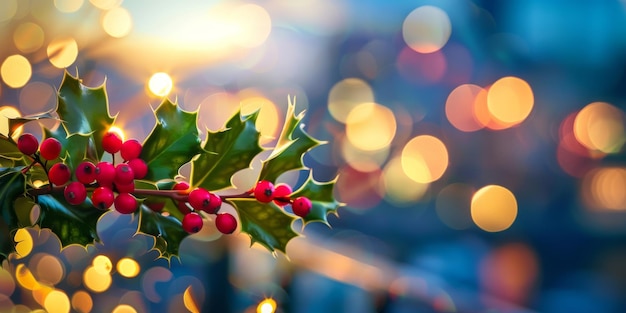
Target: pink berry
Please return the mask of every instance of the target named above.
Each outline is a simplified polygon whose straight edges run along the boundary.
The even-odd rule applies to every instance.
[[[121,150],[122,144],[122,140],[120,136],[115,132],[109,132],[105,133],[102,139],[102,146],[105,151],[112,154],[116,153]]]
[[[188,197],[188,201],[192,208],[196,210],[204,210],[209,206],[210,202],[210,193],[206,190],[202,188],[195,188],[190,192]]]
[[[18,139],[17,146],[20,152],[21,152],[26,155],[32,155],[37,152],[37,151],[39,147],[39,143],[36,137],[33,135],[29,133],[23,133]]]
[[[57,139],[53,138],[47,138],[42,142],[39,151],[40,149],[40,154],[44,159],[49,160],[53,160],[59,157],[62,148],[61,144]]]
[[[137,200],[133,196],[128,193],[120,193],[115,199],[114,201],[115,209],[119,212],[123,214],[129,214],[135,212],[137,208]]]
[[[123,143],[120,151],[122,157],[125,161],[129,161],[138,158],[140,155],[142,150],[142,146],[140,142],[138,140],[134,139],[129,139]]]
[[[264,203],[268,203],[272,201],[273,199],[275,189],[273,184],[271,182],[264,180],[257,182],[253,192],[256,199],[260,202]]]
[[[93,191],[91,199],[94,206],[99,209],[104,210],[109,209],[114,202],[114,193],[110,188],[106,187],[98,187]]]
[[[52,184],[57,185],[63,185],[67,183],[70,179],[71,175],[71,171],[68,166],[63,163],[55,163],[50,169],[48,173],[49,179]]]
[[[105,186],[111,186],[116,176],[116,170],[114,166],[110,162],[102,161],[97,164],[95,170],[96,176],[96,180],[100,185]]]
[[[226,234],[231,234],[236,230],[237,226],[237,221],[235,217],[229,213],[218,213],[215,220],[216,227],[221,233]]]
[[[129,161],[128,164],[131,168],[133,171],[135,180],[136,179],[142,179],[147,175],[148,171],[148,167],[144,160],[143,160],[139,158],[136,158]]]
[[[131,183],[125,184],[114,183],[115,189],[118,193],[130,193],[134,192],[135,188],[135,184],[134,181],[129,182]]]
[[[96,168],[94,164],[92,162],[88,161],[84,161],[78,165],[75,172],[76,178],[78,181],[84,184],[89,184],[93,183],[96,179]]]
[[[183,201],[178,201],[177,203],[177,207],[180,212],[185,215],[191,213],[192,211],[187,204],[187,202]]]
[[[134,173],[129,165],[125,163],[120,163],[122,164],[118,164],[115,168],[115,173],[114,182],[118,184],[128,184],[134,181]]]
[[[189,233],[196,233],[202,229],[203,223],[202,217],[197,213],[193,212],[187,214],[183,217],[182,224],[183,229]]]
[[[304,217],[308,215],[312,207],[312,203],[311,200],[306,197],[302,196],[297,198],[293,201],[292,208],[293,211],[297,216]]]
[[[64,190],[64,196],[67,202],[73,205],[78,205],[84,202],[86,198],[87,194],[85,186],[82,183],[74,181],[67,185]]]
[[[288,184],[280,183],[275,186],[274,197],[274,203],[282,207],[290,203],[290,199],[289,197],[292,192],[292,188]]]

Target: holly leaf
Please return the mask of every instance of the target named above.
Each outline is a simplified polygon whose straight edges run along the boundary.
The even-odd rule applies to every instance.
[[[275,182],[278,177],[285,172],[293,170],[307,169],[302,161],[303,155],[311,149],[323,143],[313,138],[302,129],[301,121],[304,116],[304,111],[295,116],[295,104],[292,104],[291,99],[289,101],[285,124],[282,130],[276,145],[271,155],[262,164],[262,168],[258,180],[266,180]]]
[[[258,111],[244,117],[239,111],[227,122],[225,129],[217,132],[209,132],[205,143],[199,156],[192,161],[191,178],[191,186],[196,187],[201,187],[213,191],[222,189],[232,187],[231,177],[237,172],[241,170],[249,167],[252,159],[264,149],[259,144],[260,131],[258,132],[255,125],[258,115]]]
[[[46,112],[41,114],[32,116],[20,117],[14,118],[10,118],[8,122],[9,128],[8,132],[8,136],[11,137],[18,128],[23,125],[29,122],[42,120],[45,119],[56,119],[52,114],[51,112]]]
[[[84,246],[99,240],[96,230],[96,225],[100,217],[108,211],[96,209],[91,203],[89,196],[81,205],[71,205],[67,203],[62,194],[54,193],[41,195],[37,197],[37,201],[40,207],[40,214],[37,223],[41,228],[48,228],[57,235],[63,247],[72,244],[79,244]]]
[[[162,257],[169,258],[178,254],[179,247],[181,242],[188,234],[182,227],[181,221],[174,217],[162,215],[161,213],[155,212],[143,205],[138,212],[139,217],[138,232],[154,236],[155,238],[155,244],[154,249],[156,249],[160,252]]]
[[[170,179],[174,178],[178,170],[183,164],[187,163],[196,155],[201,151],[196,122],[197,116],[196,112],[191,113],[181,110],[177,104],[173,103],[166,99],[159,106],[154,112],[157,121],[152,131],[144,142],[140,157],[148,164],[148,173],[145,179],[156,181],[163,179]]]
[[[69,166],[73,170],[75,170],[81,162],[88,158],[90,140],[91,136],[87,134],[76,133],[68,135],[65,129],[60,127],[55,130],[44,129],[44,134],[46,138],[51,137],[60,141],[62,147],[61,158],[65,164]],[[97,159],[92,158],[93,161]]]
[[[82,84],[79,79],[72,76],[66,71],[58,93],[58,98],[57,113],[68,135],[78,133],[90,136],[88,150],[88,155],[97,160],[104,152],[102,145],[102,138],[114,122],[114,118],[109,113],[108,101],[104,85],[96,88],[91,88]]]
[[[12,237],[14,233],[20,226],[16,212],[13,204],[17,198],[23,195],[25,191],[25,177],[21,172],[21,167],[19,168],[5,168],[0,170],[0,216],[2,217],[0,220],[0,261],[7,257],[10,253],[15,251],[15,245]]]
[[[0,159],[0,167],[14,167],[20,165],[26,165],[23,154],[19,150],[15,141],[8,137],[4,135],[0,134],[0,152],[1,150]]]
[[[334,180],[327,182],[318,182],[313,177],[312,172],[308,172],[310,173],[306,180],[299,189],[292,194],[292,198],[296,198],[300,196],[305,196],[311,200],[312,204],[311,210],[307,216],[303,218],[305,224],[312,222],[321,222],[329,226],[327,216],[332,213],[336,214],[338,208],[343,205],[334,198],[333,193],[334,186],[337,180],[336,177]]]
[[[239,218],[241,222],[242,232],[246,233],[250,236],[252,245],[257,242],[265,247],[272,252],[278,250],[285,253],[287,244],[290,240],[298,235],[292,228],[292,224],[295,219],[293,216],[286,214],[279,208],[271,203],[267,204],[261,203],[253,199],[234,199],[227,201],[237,209]]]

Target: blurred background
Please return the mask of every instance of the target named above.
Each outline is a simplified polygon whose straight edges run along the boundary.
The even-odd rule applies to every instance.
[[[296,97],[297,111],[306,110],[306,131],[329,144],[314,149],[304,158],[318,180],[331,180],[339,173],[335,196],[346,205],[325,224],[310,224],[287,246],[287,255],[273,256],[241,234],[222,237],[208,227],[182,242],[180,259],[163,260],[152,249],[153,239],[135,233],[137,220],[114,213],[104,215],[98,229],[102,243],[86,248],[72,246],[61,251],[59,241],[48,230],[22,229],[16,235],[19,255],[13,255],[0,269],[0,312],[452,312],[626,312],[626,160],[624,151],[626,90],[626,1],[480,0],[403,1],[347,0],[258,1],[38,0],[4,0],[0,2],[0,132],[7,134],[7,118],[40,113],[56,108],[56,93],[65,69],[90,86],[107,85],[111,114],[117,114],[116,124],[128,137],[145,138],[155,124],[152,110],[167,96],[186,110],[199,112],[199,130],[218,130],[239,107],[248,112],[260,109],[259,127],[264,145],[271,145],[284,119],[288,96]],[[40,125],[26,125],[24,130],[41,136]],[[300,174],[291,173],[282,178],[291,182]]]

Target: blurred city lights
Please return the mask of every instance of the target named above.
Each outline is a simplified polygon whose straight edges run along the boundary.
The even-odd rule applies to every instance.
[[[445,107],[446,116],[449,122],[456,128],[465,132],[472,132],[482,129],[485,125],[480,121],[476,115],[476,96],[484,89],[479,86],[471,84],[464,84],[455,88],[448,96]]]
[[[620,167],[602,167],[589,171],[585,176],[582,182],[582,188],[581,193],[588,207],[592,209],[598,209],[626,211],[626,193],[623,192],[626,190],[626,168]]]
[[[475,224],[482,229],[489,232],[499,232],[507,229],[512,225],[516,218],[518,209],[517,205],[517,201],[513,193],[504,187],[497,185],[488,185],[478,190],[473,196],[471,202],[471,215]]]
[[[137,313],[137,312],[132,306],[125,304],[120,304],[113,309],[112,313]]]

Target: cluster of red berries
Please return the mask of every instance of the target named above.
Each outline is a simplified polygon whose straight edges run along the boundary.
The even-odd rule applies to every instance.
[[[73,173],[77,181],[70,181],[72,177],[71,169],[63,162],[55,163],[47,172],[50,183],[56,186],[64,186],[64,196],[67,202],[73,205],[79,205],[87,199],[87,187],[93,187],[91,202],[98,209],[105,210],[113,205],[118,212],[129,215],[138,209],[138,201],[132,194],[135,190],[135,180],[144,178],[148,172],[147,163],[139,158],[143,145],[135,139],[123,140],[116,132],[107,132],[102,138],[102,146],[105,151],[113,155],[119,152],[124,162],[116,165],[106,161],[102,161],[96,164],[86,160],[79,164]],[[236,230],[238,221],[231,213],[219,212],[222,205],[222,197],[199,187],[192,190],[188,182],[180,181],[173,186],[172,190],[178,190],[183,200],[175,200],[179,211],[184,214],[182,228],[189,233],[195,233],[201,230],[204,218],[197,212],[201,211],[216,215],[215,222],[216,227],[222,234],[231,234]],[[312,202],[307,197],[301,196],[291,200],[292,189],[289,185],[282,183],[275,186],[271,181],[261,180],[248,193],[261,203],[273,202],[282,208],[291,203],[292,213],[303,218],[308,215],[312,207]],[[20,136],[17,143],[18,149],[23,153],[31,156],[44,167],[40,157],[46,160],[55,160],[61,155],[61,143],[53,138],[47,138],[40,145],[36,137],[27,133]],[[164,208],[165,202],[146,202],[144,203],[153,210],[159,212]]]

